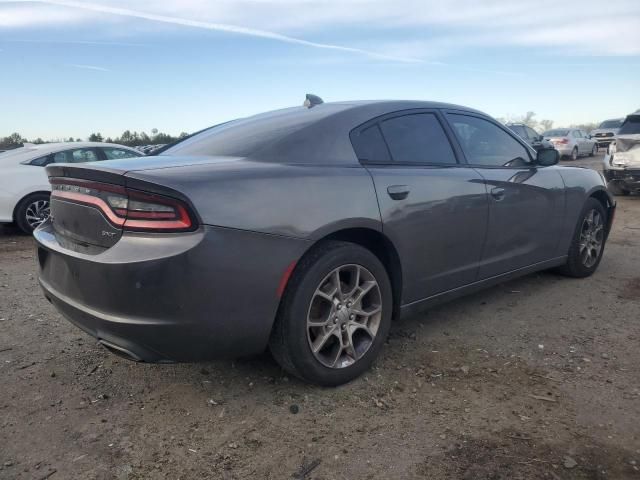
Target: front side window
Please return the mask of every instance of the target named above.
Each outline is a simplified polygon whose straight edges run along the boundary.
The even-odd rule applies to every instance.
[[[522,166],[528,164],[531,160],[528,152],[525,147],[505,131],[489,121],[476,117],[459,114],[446,114],[454,130],[469,164],[484,166]]]
[[[435,115],[430,113],[419,113],[393,117],[383,121],[379,124],[394,162],[405,164],[442,164],[449,165],[457,163],[455,155],[448,139],[439,121]]]
[[[81,148],[79,149],[75,149],[58,152],[53,155],[53,161],[56,163],[83,163],[95,161],[99,160],[94,149],[90,148]]]
[[[125,149],[114,148],[110,147],[103,147],[102,150],[108,160],[117,159],[121,159],[134,157],[138,157],[141,155]]]

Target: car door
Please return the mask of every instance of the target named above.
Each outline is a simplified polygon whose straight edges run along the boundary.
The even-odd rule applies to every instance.
[[[351,133],[352,142],[359,158],[371,174],[376,189],[384,232],[396,245],[403,267],[403,302],[410,303],[475,281],[477,274],[488,218],[488,199],[483,179],[474,169],[458,161],[459,154],[453,147],[439,111],[430,110],[412,110],[387,115],[371,121]]]
[[[474,167],[484,179],[489,195],[489,218],[486,242],[484,246],[478,278],[483,279],[502,274],[554,258],[558,239],[557,232],[562,228],[564,213],[564,183],[556,167],[541,167],[535,165],[532,151],[506,129],[488,117],[457,111],[448,111],[446,117],[454,132],[468,164]]]

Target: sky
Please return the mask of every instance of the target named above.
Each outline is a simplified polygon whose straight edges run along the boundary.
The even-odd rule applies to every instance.
[[[514,118],[534,110],[537,119],[552,119],[556,127],[622,117],[640,107],[640,1],[636,0],[483,0],[194,0],[0,1],[0,137],[16,131],[28,138],[87,137],[92,131],[115,137],[126,129],[149,132],[154,128],[172,134],[191,132],[224,121],[278,108],[301,105],[307,92],[317,94],[327,101],[363,99],[404,99],[444,101],[476,108],[496,117]]]

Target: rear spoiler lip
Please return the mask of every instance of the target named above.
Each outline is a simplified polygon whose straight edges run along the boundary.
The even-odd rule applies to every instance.
[[[64,178],[86,180],[120,186],[146,193],[150,193],[173,198],[181,201],[187,205],[198,225],[202,225],[203,222],[197,210],[189,198],[180,192],[169,187],[131,177],[127,177],[128,170],[118,170],[101,167],[95,168],[88,165],[81,166],[59,164],[61,165],[50,165],[46,167],[46,172],[49,178]]]
[[[88,165],[82,166],[57,164],[53,164],[46,167],[46,172],[49,178],[56,177],[63,177],[95,181],[99,182],[125,186],[126,182],[125,174],[128,172],[124,170],[113,170],[106,168],[92,168]]]

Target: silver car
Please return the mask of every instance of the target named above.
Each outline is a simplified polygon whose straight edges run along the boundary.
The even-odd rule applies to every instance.
[[[543,136],[545,140],[549,140],[563,157],[568,157],[574,161],[581,155],[595,156],[598,152],[598,147],[597,142],[588,135],[584,130],[567,128],[568,129],[554,129],[544,132]]]

